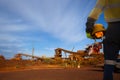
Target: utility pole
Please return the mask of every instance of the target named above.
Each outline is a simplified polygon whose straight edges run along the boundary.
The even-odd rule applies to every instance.
[[[73,45],[72,51],[73,51],[75,47]]]
[[[34,54],[34,48],[32,48],[32,59],[34,59],[34,56],[33,58]]]
[[[34,46],[32,42],[32,60],[34,60],[34,56],[33,58],[34,54]]]

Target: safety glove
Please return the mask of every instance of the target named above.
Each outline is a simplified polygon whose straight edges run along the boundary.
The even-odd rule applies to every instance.
[[[92,34],[94,26],[94,24],[96,20],[92,18],[88,17],[87,19],[86,26],[86,34],[87,38],[89,38],[93,39]]]
[[[93,30],[94,24],[96,20],[92,18],[88,17],[87,19],[86,26],[86,32],[92,34]]]

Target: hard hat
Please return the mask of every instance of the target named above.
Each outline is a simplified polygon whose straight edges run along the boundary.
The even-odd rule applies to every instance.
[[[93,37],[98,39],[103,37],[104,35],[105,29],[103,25],[101,24],[95,24],[93,30],[92,35]]]

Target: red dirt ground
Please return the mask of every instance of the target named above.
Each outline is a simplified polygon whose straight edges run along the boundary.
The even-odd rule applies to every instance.
[[[97,69],[93,69],[89,68],[88,70],[88,68],[76,69],[71,68],[69,69],[52,69],[48,68],[50,69],[40,69],[32,70],[34,69],[28,70],[16,71],[4,72],[0,72],[0,80],[102,80],[103,76],[103,72],[101,70]],[[120,80],[120,74],[115,73],[114,76],[114,80]]]
[[[45,64],[38,61],[22,60],[22,61],[6,60],[2,60],[4,61],[0,61],[0,80],[102,80],[103,76],[103,70],[101,68],[97,68],[89,66],[82,66],[82,67],[78,69],[79,68],[66,68],[62,66],[58,65],[55,65]],[[120,80],[120,73],[114,73],[114,80]]]

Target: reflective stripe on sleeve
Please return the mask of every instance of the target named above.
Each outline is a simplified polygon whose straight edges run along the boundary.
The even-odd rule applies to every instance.
[[[117,62],[116,65],[117,68],[120,68],[120,62]]]
[[[106,10],[107,9],[116,8],[120,8],[120,3],[115,3],[117,4],[111,4],[106,6],[105,9]]]
[[[105,62],[103,63],[110,65],[115,65],[116,63],[116,61],[112,60],[105,60]]]
[[[105,0],[98,0],[96,4],[95,8],[99,8],[99,9],[103,10],[105,6]]]
[[[99,8],[99,9],[103,10],[104,6],[100,5],[96,5],[95,8]]]
[[[104,19],[108,22],[115,22],[120,21],[120,18],[113,18],[115,19],[111,18],[106,19],[108,18]]]

